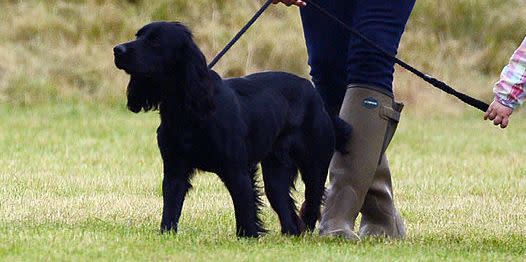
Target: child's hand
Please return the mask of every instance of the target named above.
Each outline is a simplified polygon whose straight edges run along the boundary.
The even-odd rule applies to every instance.
[[[276,4],[280,2],[288,6],[295,5],[301,7],[305,7],[307,3],[301,0],[273,0],[273,3]]]
[[[495,100],[494,100],[489,107],[484,116],[484,120],[488,119],[493,121],[494,125],[500,125],[501,128],[505,128],[508,126],[509,120],[510,115],[513,113],[513,109],[503,105],[497,101]]]

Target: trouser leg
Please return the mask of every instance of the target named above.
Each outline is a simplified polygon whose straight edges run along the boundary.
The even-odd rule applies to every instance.
[[[351,15],[352,21],[351,26],[390,54],[396,55],[403,32],[416,0],[352,0],[353,4]],[[349,41],[347,63],[347,83],[354,84],[361,84],[378,87],[392,92],[392,87],[394,68],[394,61],[381,53],[381,52],[358,37],[352,36]]]
[[[350,34],[334,21],[328,18],[311,6],[307,5],[307,7],[300,9],[303,28],[308,55],[308,62],[310,66],[310,74],[317,91],[323,99],[327,112],[333,117],[338,115],[346,91],[347,81],[347,62]],[[346,22],[350,22],[350,8],[353,1],[329,0],[319,1],[320,5],[331,13],[343,18]]]

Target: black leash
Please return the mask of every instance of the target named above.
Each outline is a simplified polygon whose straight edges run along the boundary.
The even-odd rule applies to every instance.
[[[376,49],[386,57],[392,60],[397,64],[421,78],[425,81],[445,92],[456,97],[465,103],[474,107],[484,112],[486,112],[489,106],[487,103],[460,92],[443,82],[418,70],[405,62],[392,55],[374,42],[348,25],[338,18],[331,14],[314,2],[309,0],[303,0],[329,18],[335,21],[351,33],[372,47]],[[256,14],[252,18],[218,55],[213,60],[208,67],[212,68],[252,25],[262,14],[272,2],[272,0],[268,0]]]
[[[401,60],[394,56],[390,54],[381,47],[366,37],[362,34],[355,30],[333,15],[329,13],[324,9],[312,1],[305,1],[307,2],[323,14],[337,22],[347,30],[364,41],[365,42],[379,51],[386,57],[391,59],[402,67],[408,70],[432,85],[449,94],[453,95],[462,101],[484,112],[488,109],[489,105],[488,104],[477,99],[469,96],[454,89],[450,86],[443,82],[435,78],[420,71]]]
[[[272,3],[272,0],[268,0],[265,3],[256,13],[251,19],[221,51],[213,60],[209,63],[208,68],[212,68],[228,51],[242,36],[264,12]]]

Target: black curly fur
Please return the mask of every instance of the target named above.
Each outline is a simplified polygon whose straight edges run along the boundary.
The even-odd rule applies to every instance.
[[[265,229],[265,228],[264,224],[259,215],[263,206],[264,206],[264,203],[262,199],[263,194],[262,192],[262,188],[257,178],[258,168],[257,166],[254,166],[249,169],[250,171],[251,176],[252,180],[252,186],[254,194],[256,214],[256,224],[258,235],[266,234],[269,231]]]

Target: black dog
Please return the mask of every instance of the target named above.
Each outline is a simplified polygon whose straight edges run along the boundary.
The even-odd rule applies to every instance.
[[[331,119],[325,110],[321,99],[309,81],[287,73],[275,72],[260,73],[244,77],[223,80],[213,71],[208,69],[205,58],[192,39],[190,31],[180,23],[164,22],[154,22],[143,27],[136,35],[136,40],[116,46],[114,50],[116,66],[131,75],[127,92],[129,109],[134,113],[159,109],[161,122],[157,132],[157,138],[164,165],[162,231],[176,231],[185,195],[191,186],[190,180],[195,168],[217,173],[231,194],[235,210],[237,234],[241,236],[256,237],[265,231],[257,214],[261,203],[254,177],[257,163],[261,162],[266,196],[279,217],[283,234],[299,235],[305,227],[311,230],[315,227],[322,199],[329,163],[337,140],[341,148],[351,128],[336,116],[336,138]],[[289,193],[299,170],[306,186],[304,203],[301,212],[301,218],[297,215],[295,203]]]

